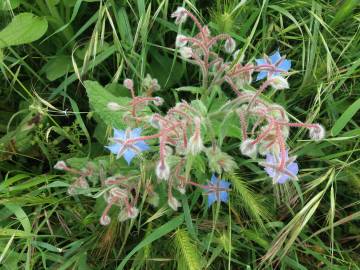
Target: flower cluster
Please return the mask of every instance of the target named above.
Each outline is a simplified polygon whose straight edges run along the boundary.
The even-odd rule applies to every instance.
[[[208,26],[203,26],[193,14],[181,6],[171,16],[177,24],[184,24],[189,17],[197,27],[198,32],[195,36],[177,35],[175,45],[181,57],[186,61],[199,66],[202,74],[202,87],[207,95],[216,86],[229,85],[236,97],[224,104],[216,112],[209,112],[207,107],[200,99],[191,102],[181,101],[163,115],[159,113],[144,113],[143,108],[150,104],[157,106],[163,105],[163,98],[151,96],[153,92],[160,90],[159,82],[148,74],[142,83],[145,95],[137,97],[133,80],[124,79],[124,85],[131,93],[132,101],[124,107],[110,100],[107,107],[113,110],[124,110],[124,121],[128,127],[124,130],[114,128],[110,143],[106,148],[118,159],[123,157],[129,166],[135,157],[146,151],[152,150],[153,155],[148,164],[153,164],[153,171],[158,181],[167,184],[167,199],[169,207],[176,210],[182,205],[176,197],[176,191],[183,194],[192,188],[201,188],[207,196],[208,207],[215,202],[228,202],[230,183],[221,178],[222,174],[235,170],[237,165],[232,156],[222,151],[218,141],[218,134],[214,134],[213,121],[235,112],[238,118],[242,138],[239,149],[243,155],[256,160],[272,180],[274,184],[283,184],[288,181],[297,179],[299,169],[295,156],[290,156],[287,142],[290,127],[308,128],[311,140],[319,141],[325,137],[325,129],[320,124],[291,123],[284,108],[264,100],[261,96],[269,87],[278,90],[290,88],[287,79],[292,63],[277,50],[274,54],[243,64],[244,55],[242,50],[236,50],[235,40],[226,33],[212,36]],[[100,219],[101,224],[106,225],[110,223],[109,211],[112,205],[118,205],[121,209],[118,220],[124,220],[136,217],[139,213],[135,206],[140,192],[134,182],[134,177],[118,175],[106,179],[103,184],[106,190],[104,194],[107,205]],[[199,155],[207,157],[207,166],[213,173],[210,181],[205,185],[206,179],[192,180],[188,161]],[[65,162],[58,162],[56,168],[81,175],[73,185],[77,187],[85,187],[86,178],[92,170],[76,171],[66,166]],[[255,72],[256,82],[261,84],[256,91],[248,91],[246,86],[252,83]],[[152,194],[152,201],[159,201],[151,183],[145,189],[148,194]],[[231,61],[226,60],[229,53]],[[258,157],[265,156],[264,160]]]

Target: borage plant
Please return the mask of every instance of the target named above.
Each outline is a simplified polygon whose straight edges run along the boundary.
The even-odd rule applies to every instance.
[[[195,15],[180,6],[172,15],[176,24],[184,24],[189,17],[197,27],[198,32],[194,37],[178,33],[175,43],[180,56],[186,61],[200,67],[202,78],[202,87],[193,87],[200,98],[188,102],[184,100],[168,110],[166,114],[152,113],[153,106],[160,106],[164,103],[162,97],[152,97],[151,94],[161,89],[157,81],[148,75],[137,89],[132,79],[125,79],[123,85],[130,91],[131,99],[120,99],[114,97],[96,83],[87,81],[85,84],[92,104],[91,91],[101,91],[106,103],[98,112],[98,119],[106,124],[112,123],[106,119],[121,117],[113,127],[113,134],[105,148],[111,152],[115,158],[96,159],[80,168],[73,168],[62,160],[54,167],[76,176],[75,182],[71,184],[68,190],[70,194],[82,194],[95,197],[102,195],[107,203],[100,219],[101,225],[108,225],[111,221],[111,209],[114,204],[121,208],[117,218],[121,221],[138,217],[139,212],[137,205],[140,198],[145,198],[156,207],[159,203],[158,191],[166,186],[166,197],[169,206],[176,211],[182,205],[176,197],[199,189],[206,197],[209,208],[214,202],[228,202],[231,183],[222,178],[239,167],[233,158],[221,149],[223,138],[228,136],[237,138],[240,152],[258,163],[271,178],[274,185],[296,180],[299,169],[295,156],[291,155],[287,143],[290,127],[308,128],[310,139],[318,141],[324,138],[325,130],[320,124],[294,123],[289,121],[286,110],[282,106],[270,102],[262,97],[263,92],[270,88],[281,90],[289,88],[287,77],[292,63],[277,51],[273,54],[245,64],[243,50],[236,50],[236,44],[233,38],[226,34],[212,36],[208,26],[202,26]],[[214,101],[217,95],[223,95],[222,89],[232,89],[234,98],[225,102]],[[237,124],[230,132],[226,132],[227,121],[236,118]],[[253,73],[257,73],[254,85],[260,85],[257,89],[251,87]],[[121,161],[123,157],[127,165],[136,164],[128,169]],[[231,53],[233,61],[229,62],[224,59]],[[135,93],[146,93],[139,96]]]

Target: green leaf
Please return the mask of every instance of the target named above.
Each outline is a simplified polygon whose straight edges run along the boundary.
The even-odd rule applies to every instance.
[[[156,229],[150,234],[142,241],[130,252],[127,255],[122,261],[120,265],[117,268],[117,270],[123,270],[125,266],[129,259],[137,252],[154,241],[160,238],[169,233],[177,228],[183,223],[184,219],[184,215],[183,214],[168,222]]]
[[[125,97],[117,97],[112,94],[103,87],[98,83],[94,81],[85,81],[84,84],[89,98],[90,104],[92,108],[98,117],[107,125],[115,128],[122,129],[126,127],[126,125],[123,120],[123,115],[130,109],[129,104],[132,99]],[[106,105],[110,102],[115,102],[124,107],[124,110],[114,111],[110,110]]]
[[[359,99],[353,103],[341,116],[335,123],[331,131],[333,136],[337,136],[346,125],[353,117],[357,112],[360,108],[360,99]]]
[[[63,76],[67,73],[74,70],[73,69],[71,59],[71,57],[66,55],[59,55],[52,59],[45,65],[43,70],[45,71],[46,76],[49,81],[53,81]]]
[[[2,0],[0,4],[0,10],[11,10],[16,8],[21,4],[21,0]]]
[[[23,44],[30,43],[39,39],[44,35],[47,30],[48,25],[47,21],[44,17],[40,17],[36,16],[31,13],[21,13],[13,18],[10,24],[5,27],[0,33],[0,49],[10,46]]]

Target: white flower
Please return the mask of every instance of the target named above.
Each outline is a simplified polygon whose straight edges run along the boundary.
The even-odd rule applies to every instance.
[[[235,51],[236,44],[234,39],[230,37],[231,38],[226,39],[224,47],[225,51],[225,52],[229,53],[233,53],[234,49]]]
[[[312,140],[319,141],[325,138],[325,130],[323,126],[317,123],[315,127],[310,127],[309,130],[309,135]]]
[[[286,79],[281,76],[275,76],[271,78],[271,80],[270,84],[273,88],[277,90],[288,89],[289,87],[288,81]]]
[[[176,11],[171,14],[171,18],[175,18],[175,24],[180,24],[185,22],[187,18],[188,14],[186,13],[186,9],[182,7],[178,7],[176,10]]]
[[[111,220],[111,218],[107,215],[102,215],[100,219],[100,224],[104,226],[106,226],[110,224]]]
[[[168,179],[170,175],[170,168],[166,161],[162,162],[163,161],[159,161],[157,166],[156,169],[156,173],[157,177],[161,180],[168,180]]]
[[[187,37],[181,34],[178,34],[176,38],[175,44],[177,48],[178,46],[179,48],[182,47],[186,46],[186,45],[188,41],[187,40],[186,41]]]
[[[252,158],[256,157],[257,151],[257,145],[253,143],[255,141],[252,139],[245,139],[241,144],[240,149],[242,154],[246,156],[248,156]]]
[[[107,108],[112,111],[118,111],[122,109],[123,107],[117,103],[115,102],[110,102],[108,103],[107,104]]]
[[[175,211],[177,211],[178,207],[181,207],[181,203],[174,197],[173,196],[169,197],[168,201],[168,205]]]
[[[54,165],[54,169],[63,170],[67,168],[67,166],[65,162],[63,161],[59,161]]]
[[[180,54],[183,58],[187,59],[192,57],[193,53],[192,49],[189,47],[181,47],[179,50]]]

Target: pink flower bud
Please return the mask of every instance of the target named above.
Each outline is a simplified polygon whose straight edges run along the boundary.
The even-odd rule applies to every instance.
[[[242,154],[246,156],[248,156],[252,158],[256,157],[257,153],[257,145],[252,143],[255,141],[252,139],[245,139],[241,144],[240,149]]]
[[[177,211],[178,207],[181,207],[181,203],[174,197],[173,196],[169,197],[168,201],[168,205],[175,211]]]
[[[134,86],[133,80],[131,79],[127,79],[129,78],[125,79],[123,83],[126,88],[130,90],[132,90]]]
[[[111,218],[107,215],[102,215],[100,219],[100,224],[104,226],[106,226],[110,224],[111,220]]]
[[[224,47],[225,51],[225,52],[230,53],[231,53],[235,50],[236,44],[233,38],[229,37],[231,38],[226,39]]]
[[[176,10],[176,11],[171,14],[171,18],[175,18],[175,24],[180,24],[185,22],[187,18],[188,14],[186,13],[186,9],[182,7],[178,7]]]
[[[183,58],[188,59],[192,57],[193,53],[192,49],[189,47],[181,47],[179,50],[180,54]]]
[[[317,123],[315,127],[310,127],[309,130],[309,135],[312,140],[319,141],[325,138],[325,130],[323,126]]]
[[[275,76],[271,78],[271,80],[270,84],[274,89],[279,90],[288,89],[289,87],[288,81],[284,78],[281,76]]]
[[[67,166],[65,162],[63,161],[59,161],[54,165],[54,169],[61,170],[63,170],[67,168]]]
[[[181,47],[187,46],[186,45],[188,41],[187,42],[187,37],[181,34],[178,34],[176,38],[175,45],[175,46],[180,48]]]
[[[163,161],[159,161],[157,166],[156,169],[156,173],[157,177],[161,180],[168,180],[168,179],[170,175],[170,168],[166,161],[162,162]]]
[[[159,106],[161,106],[162,105],[164,101],[163,98],[159,97],[155,97],[155,100],[153,101],[154,105]]]

